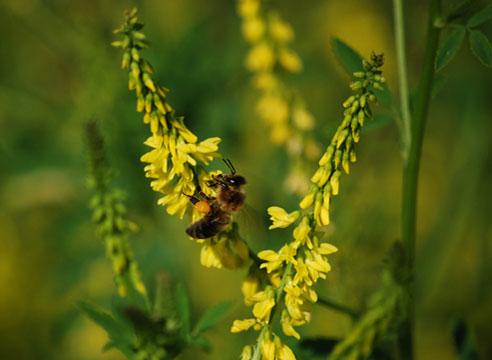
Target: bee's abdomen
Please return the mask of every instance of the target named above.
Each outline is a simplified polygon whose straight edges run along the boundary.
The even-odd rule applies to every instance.
[[[207,219],[202,219],[190,225],[186,230],[186,232],[190,237],[198,239],[204,239],[212,237],[216,235],[220,231],[220,227],[217,223],[208,221]]]

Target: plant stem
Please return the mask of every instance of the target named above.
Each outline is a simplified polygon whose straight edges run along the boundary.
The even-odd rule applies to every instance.
[[[407,287],[409,297],[408,306],[408,317],[400,334],[400,350],[402,354],[402,359],[413,359],[413,342],[415,310],[413,284],[415,256],[416,224],[418,181],[419,170],[423,139],[429,110],[429,106],[434,76],[435,61],[441,29],[435,26],[436,19],[440,16],[442,0],[431,0],[429,6],[429,15],[424,62],[415,109],[415,113],[411,125],[411,139],[408,157],[404,162],[402,193],[402,211],[401,236],[407,252],[407,271],[410,278]]]
[[[347,306],[334,301],[333,300],[324,298],[318,297],[318,300],[316,304],[317,304],[345,314],[349,316],[353,319],[357,319],[360,315],[361,314],[357,311]]]
[[[408,153],[411,140],[411,116],[409,102],[409,96],[407,74],[406,54],[405,45],[405,30],[404,25],[402,0],[393,0],[394,18],[395,45],[396,49],[397,65],[400,103],[400,112],[402,121],[401,128],[401,132],[403,152],[403,157],[405,161],[408,157]]]

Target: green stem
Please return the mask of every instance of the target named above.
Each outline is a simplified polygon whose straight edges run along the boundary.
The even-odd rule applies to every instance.
[[[347,306],[334,301],[330,299],[324,298],[319,297],[317,302],[315,303],[320,305],[331,309],[340,312],[349,316],[354,320],[358,318],[360,316],[359,312]]]
[[[408,153],[411,140],[411,116],[409,102],[409,96],[407,74],[406,54],[405,45],[405,30],[404,25],[402,0],[393,0],[394,18],[395,45],[396,49],[397,64],[400,104],[401,110],[400,110],[402,122],[401,127],[403,154],[405,161],[408,157]]]
[[[416,227],[418,181],[419,170],[423,139],[429,110],[429,106],[434,76],[434,66],[441,29],[435,26],[435,22],[440,15],[442,0],[430,0],[429,15],[424,62],[415,109],[415,113],[411,127],[411,139],[408,157],[404,163],[402,193],[402,211],[401,236],[407,251],[407,270],[410,277],[407,290],[410,298],[408,302],[408,319],[405,323],[400,334],[400,349],[403,359],[413,359],[413,342],[415,307],[413,296],[413,285],[415,254]]]

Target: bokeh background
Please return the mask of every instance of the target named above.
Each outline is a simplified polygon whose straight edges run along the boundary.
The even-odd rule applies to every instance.
[[[280,185],[287,170],[286,154],[269,142],[265,125],[254,116],[255,93],[249,85],[250,77],[243,65],[247,47],[242,38],[233,0],[163,0],[129,1],[1,0],[0,7],[0,355],[1,359],[122,359],[118,351],[100,352],[106,340],[105,333],[78,312],[76,303],[83,299],[108,307],[115,293],[110,264],[104,257],[103,243],[95,236],[87,204],[90,194],[86,187],[87,156],[82,134],[83,123],[92,116],[101,121],[117,184],[127,192],[131,218],[140,225],[140,232],[130,238],[148,284],[160,269],[184,281],[192,297],[194,315],[223,300],[236,300],[235,310],[208,335],[215,349],[210,354],[194,351],[183,353],[182,359],[236,359],[242,345],[253,342],[253,335],[232,335],[227,332],[232,320],[248,313],[241,303],[239,284],[245,272],[203,268],[199,263],[199,247],[184,235],[187,222],[169,218],[150,189],[139,160],[148,130],[134,106],[134,96],[127,91],[126,76],[119,68],[120,52],[110,47],[112,29],[121,23],[123,10],[137,4],[153,47],[145,52],[155,68],[158,81],[171,89],[170,101],[185,118],[188,126],[202,138],[219,135],[223,140],[221,150],[249,180],[248,201],[260,220],[252,224],[250,244],[256,250],[278,246],[289,232],[267,233],[266,208],[274,203],[292,209],[297,197],[286,194]],[[442,71],[443,85],[433,102],[424,145],[419,198],[417,359],[455,359],[450,333],[452,318],[463,317],[472,325],[483,359],[492,357],[492,294],[491,290],[492,190],[492,71],[480,65],[465,45],[451,65]],[[358,160],[349,177],[343,176],[340,195],[334,200],[332,241],[341,250],[332,257],[333,272],[320,284],[319,293],[360,309],[369,295],[379,284],[383,255],[399,235],[401,164],[397,127],[392,122],[365,132],[358,150]],[[296,32],[294,47],[304,60],[305,70],[288,80],[301,91],[317,121],[317,140],[326,144],[341,116],[341,101],[349,95],[349,78],[334,58],[329,39],[337,35],[367,57],[372,49],[386,53],[387,64],[384,69],[390,88],[396,91],[391,1],[323,0],[297,1],[274,1]],[[412,1],[407,8],[410,85],[415,89],[423,55],[426,1]],[[303,328],[303,336],[341,336],[351,327],[349,318],[321,307],[314,307],[312,324]],[[491,24],[481,29],[490,36]]]

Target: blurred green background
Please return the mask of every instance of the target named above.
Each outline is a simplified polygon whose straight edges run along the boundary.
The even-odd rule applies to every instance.
[[[266,208],[274,203],[291,209],[296,203],[295,196],[286,196],[280,185],[287,171],[286,153],[270,144],[264,124],[254,117],[254,93],[243,65],[247,47],[241,36],[233,0],[70,1],[64,0],[1,0],[0,11],[0,359],[121,359],[118,351],[100,352],[106,340],[104,332],[80,314],[75,305],[80,300],[89,300],[107,307],[115,293],[110,264],[105,258],[103,244],[95,236],[87,205],[90,194],[86,187],[86,152],[82,135],[83,123],[92,116],[100,120],[107,140],[109,157],[117,175],[117,185],[126,190],[131,216],[141,227],[131,240],[147,283],[152,284],[154,274],[161,269],[184,281],[191,294],[195,315],[223,300],[236,300],[235,310],[209,335],[215,350],[209,354],[187,350],[182,359],[235,359],[243,345],[254,342],[254,334],[234,335],[227,333],[232,320],[246,316],[239,288],[245,271],[206,269],[199,264],[199,246],[185,237],[186,222],[167,217],[163,207],[158,207],[139,160],[149,130],[135,111],[134,96],[127,91],[126,74],[119,69],[120,53],[109,45],[113,38],[112,30],[122,22],[122,11],[136,4],[152,47],[144,53],[155,67],[158,81],[172,90],[170,101],[199,137],[219,136],[223,139],[221,153],[232,159],[240,173],[248,178],[248,203],[258,212],[260,227],[267,228]],[[492,294],[491,289],[492,185],[492,72],[479,64],[465,45],[451,65],[439,74],[444,80],[440,93],[434,98],[423,151],[419,201],[417,359],[455,359],[450,334],[451,318],[463,317],[472,325],[483,358],[492,358]],[[358,149],[358,162],[341,182],[341,194],[334,200],[331,241],[341,250],[332,257],[333,272],[319,287],[319,293],[355,307],[363,307],[368,295],[377,287],[384,253],[399,234],[401,165],[397,127],[394,123],[366,131]],[[317,139],[326,145],[341,117],[341,103],[349,94],[348,77],[337,63],[330,47],[330,38],[337,35],[366,56],[373,50],[385,52],[387,61],[384,71],[393,92],[396,88],[391,1],[322,0],[300,1],[274,1],[296,32],[295,48],[304,60],[306,70],[288,80],[301,91],[317,120]],[[425,25],[426,1],[413,1],[407,8],[410,85],[415,88],[422,61]],[[314,306],[312,323],[301,330],[304,336],[342,336],[350,327],[350,319],[324,308]],[[290,233],[279,231],[270,234],[253,229],[250,243],[255,250],[277,247]],[[490,23],[481,30],[492,36]]]

